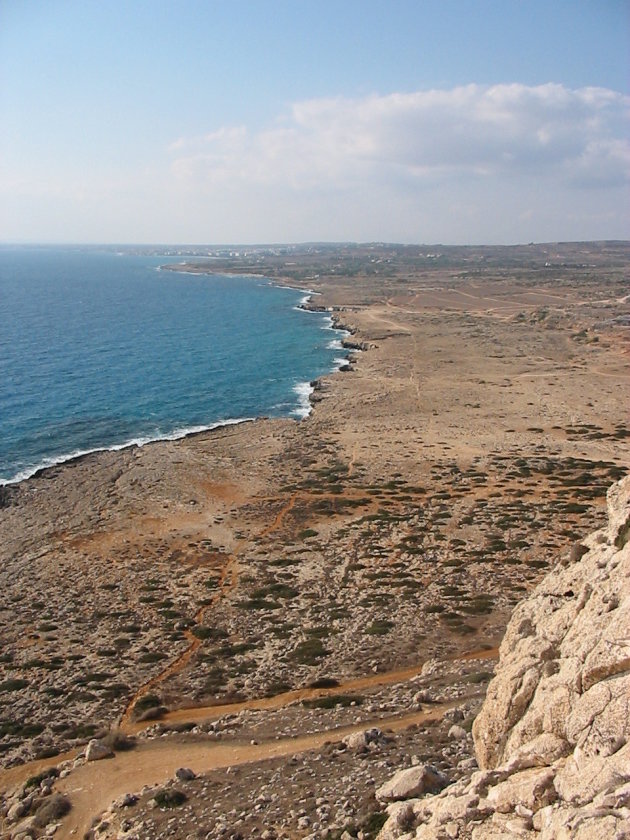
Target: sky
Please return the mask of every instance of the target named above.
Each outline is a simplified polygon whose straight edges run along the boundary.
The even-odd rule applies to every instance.
[[[323,241],[483,244],[629,238],[630,137],[630,0],[294,0],[0,0],[0,242],[242,244]]]

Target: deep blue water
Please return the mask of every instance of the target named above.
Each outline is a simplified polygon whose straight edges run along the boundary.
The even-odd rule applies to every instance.
[[[309,381],[336,368],[341,360],[339,334],[331,330],[329,317],[296,309],[305,293],[276,287],[261,278],[175,273],[157,268],[172,259],[81,249],[0,247],[0,484],[28,476],[38,468],[67,459],[82,452],[169,437],[224,422],[260,416],[305,416],[308,410]]]

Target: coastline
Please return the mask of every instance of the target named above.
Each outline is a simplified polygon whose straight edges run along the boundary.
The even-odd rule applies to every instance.
[[[194,709],[275,695],[326,681],[341,686],[390,671],[417,673],[418,663],[430,662],[425,681],[431,696],[462,697],[472,681],[482,690],[492,665],[475,663],[475,656],[498,645],[513,606],[604,517],[605,490],[630,464],[630,435],[620,395],[628,389],[628,335],[619,324],[602,331],[595,326],[627,307],[605,277],[596,288],[590,276],[551,287],[547,280],[461,278],[445,274],[399,281],[320,279],[316,288],[336,324],[351,332],[349,350],[361,350],[349,371],[320,377],[308,419],[264,418],[114,452],[101,452],[56,467],[8,488],[8,504],[0,509],[0,576],[8,607],[0,616],[0,635],[10,660],[0,662],[0,679],[17,686],[6,693],[18,733],[1,737],[4,767],[33,759],[48,750],[78,750],[86,730],[60,728],[70,718],[98,734],[151,697],[194,722]],[[248,737],[343,725],[359,716],[372,721],[370,707],[399,710],[413,702],[418,685],[411,679],[388,692],[362,691],[350,705],[329,710],[296,706],[261,716]],[[435,678],[439,665],[469,655],[472,663],[461,685]],[[33,735],[23,722],[42,728]]]
[[[0,478],[0,488],[13,486],[65,464],[69,464],[101,452],[115,452],[127,449],[139,448],[161,442],[175,441],[212,431],[223,427],[253,422],[258,419],[268,419],[262,414],[255,417],[227,418],[200,425],[185,427],[180,426],[156,436],[136,437],[106,446],[98,446],[84,450],[76,450],[56,456],[46,456],[38,464],[22,469],[10,478]],[[297,422],[306,418],[312,410],[313,405],[310,400],[317,378],[307,381],[297,383],[293,390],[296,395],[296,406],[285,416],[295,418]],[[268,280],[270,285],[293,290],[305,294],[299,303],[291,308],[307,312],[320,313],[328,310],[308,307],[308,302],[317,292],[273,282],[262,274],[239,274],[234,275]],[[185,274],[203,274],[224,273],[207,270],[188,271],[183,268],[179,271],[177,266],[158,266],[158,270],[162,269]],[[327,374],[341,370],[347,363],[347,359],[335,361],[335,366]],[[348,333],[347,327],[337,327],[331,318],[331,329],[343,333]]]
[[[169,441],[177,441],[189,437],[210,432],[224,427],[254,422],[257,418],[239,418],[237,419],[227,419],[208,425],[174,430],[173,432],[155,437],[143,439],[133,439],[106,447],[97,447],[89,450],[72,452],[66,455],[61,455],[56,458],[51,457],[45,458],[41,464],[23,471],[11,479],[0,479],[0,487],[9,487],[19,484],[32,478],[43,476],[50,470],[55,470],[59,467],[81,461],[90,456],[105,452],[116,452],[128,449],[140,448],[154,444]]]

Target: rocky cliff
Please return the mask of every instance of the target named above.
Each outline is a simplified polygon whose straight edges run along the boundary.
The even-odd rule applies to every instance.
[[[608,527],[589,536],[582,544],[574,547],[566,562],[556,567],[514,611],[500,649],[500,659],[482,709],[472,727],[479,770],[436,795],[396,802],[388,807],[389,818],[379,836],[383,840],[402,837],[423,840],[497,840],[515,837],[542,840],[617,840],[630,837],[630,476],[608,490]]]

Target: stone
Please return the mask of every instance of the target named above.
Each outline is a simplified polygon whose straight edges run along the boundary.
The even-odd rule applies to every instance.
[[[182,781],[190,781],[195,779],[196,775],[191,769],[182,767],[177,769],[175,773],[176,778]]]
[[[355,732],[348,735],[343,738],[342,743],[349,749],[358,750],[364,748],[366,748],[368,743],[365,731],[358,731],[360,732]]]
[[[91,739],[88,744],[85,753],[85,758],[87,762],[101,760],[112,756],[113,754],[112,750],[103,742],[97,739]]]
[[[466,738],[467,734],[466,730],[462,727],[456,724],[453,724],[448,731],[448,737],[457,740],[462,740]]]
[[[349,749],[360,750],[365,748],[370,744],[377,743],[383,736],[382,731],[375,727],[352,733],[346,736],[342,740],[342,744]]]
[[[12,805],[8,810],[7,815],[8,820],[13,822],[21,819],[29,813],[34,798],[30,796],[22,800],[19,800]]]
[[[421,765],[400,771],[392,778],[376,790],[376,798],[382,801],[392,801],[410,799],[426,793],[434,793],[441,790],[448,784],[448,780],[441,772],[431,765]]]
[[[519,803],[533,812],[551,803],[558,797],[553,785],[554,779],[554,772],[549,768],[532,768],[514,774],[489,790],[486,798],[488,803],[497,811],[501,813],[511,813]]]

